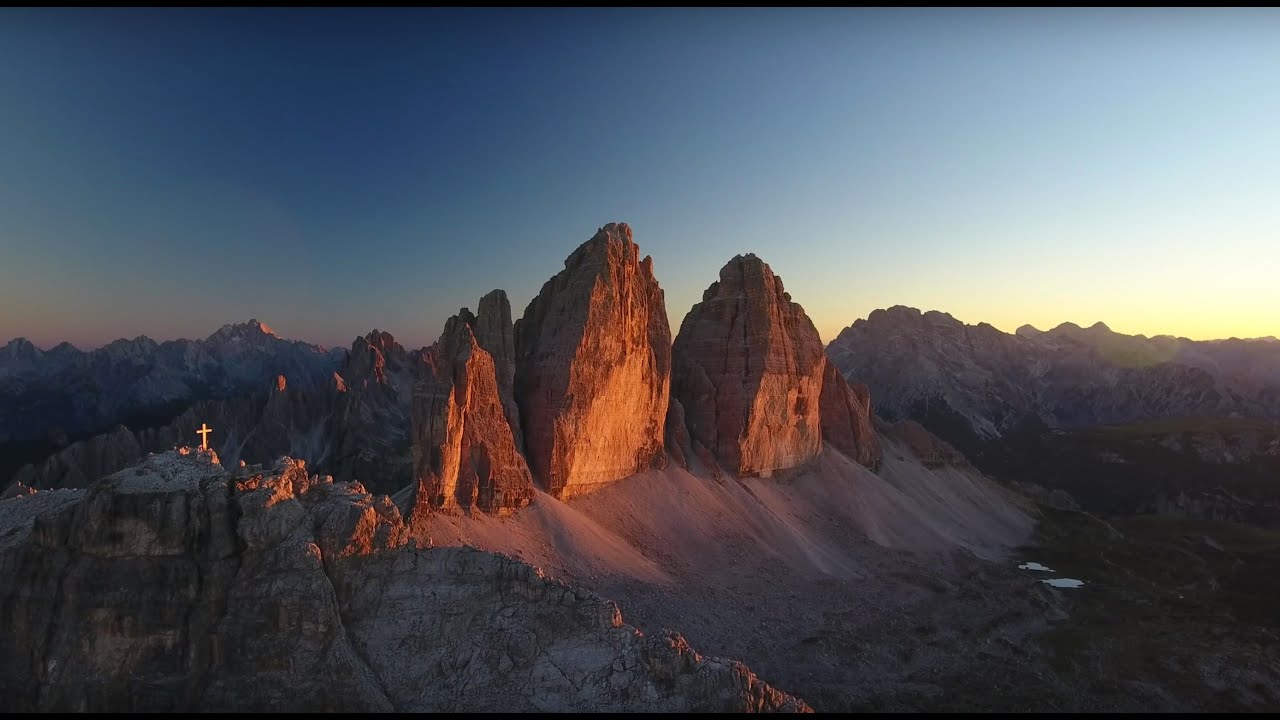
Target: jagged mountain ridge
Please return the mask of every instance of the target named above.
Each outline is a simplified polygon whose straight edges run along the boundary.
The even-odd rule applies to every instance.
[[[999,437],[1023,421],[1033,420],[1050,427],[1078,427],[1135,422],[1163,417],[1198,415],[1280,418],[1280,348],[1261,340],[1190,341],[1184,338],[1131,336],[1115,333],[1101,323],[1085,329],[1069,322],[1046,332],[1025,325],[1012,335],[987,324],[967,325],[944,313],[898,306],[874,312],[843,330],[826,348],[829,355],[847,378],[867,383],[879,414],[892,418],[914,417],[957,443]]]
[[[343,362],[346,352],[280,337],[258,320],[226,325],[204,339],[157,342],[144,336],[118,340],[86,353],[65,342],[44,353],[23,337],[10,341],[0,351],[0,475],[7,477],[22,463],[38,459],[69,444],[123,423],[135,429],[165,425],[194,402],[232,398],[261,391],[278,375],[285,375],[297,387],[315,387],[325,383]]]
[[[424,350],[407,351],[388,333],[376,329],[354,341],[338,368],[323,383],[297,385],[285,375],[277,375],[245,395],[196,402],[162,426],[133,429],[120,425],[109,432],[72,444],[40,462],[21,467],[12,477],[13,484],[37,489],[85,487],[92,481],[137,462],[148,452],[159,452],[196,440],[195,432],[204,422],[215,428],[210,444],[227,463],[267,463],[282,455],[302,458],[343,482],[361,478],[378,492],[393,492],[410,482],[410,400],[414,383],[422,376]]]

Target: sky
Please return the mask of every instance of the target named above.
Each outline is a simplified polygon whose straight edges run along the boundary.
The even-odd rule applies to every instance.
[[[378,327],[414,348],[434,341],[447,317],[496,286],[508,290],[516,318],[570,252],[608,221],[628,222],[664,289],[673,331],[731,256],[753,251],[772,266],[827,340],[876,308],[904,304],[1002,328],[1105,321],[1115,331],[1207,338],[1280,335],[1280,10],[485,10],[0,10],[0,342],[21,335],[46,348],[64,339],[86,349],[119,337],[204,337],[223,324],[257,318],[284,335],[336,347]]]

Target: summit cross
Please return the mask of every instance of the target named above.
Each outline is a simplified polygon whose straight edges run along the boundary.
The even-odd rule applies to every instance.
[[[200,429],[196,431],[196,434],[200,434],[202,437],[202,443],[201,450],[208,450],[207,440],[207,436],[212,430],[203,423]]]

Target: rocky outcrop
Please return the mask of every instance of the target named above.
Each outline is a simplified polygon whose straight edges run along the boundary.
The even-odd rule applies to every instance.
[[[692,444],[685,421],[685,412],[679,400],[671,398],[669,403],[665,429],[665,446],[671,458],[682,468],[689,469],[691,460],[694,456]]]
[[[501,386],[494,357],[480,345],[476,331],[480,320],[465,309],[448,320],[440,340],[426,352],[427,377],[415,387],[412,407],[414,476],[418,485],[414,508],[452,510],[477,508],[496,514],[527,505],[534,494],[532,478],[523,456],[519,453],[503,401]]]
[[[410,407],[414,385],[424,371],[422,351],[407,351],[387,333],[376,331],[356,340],[340,373],[346,389],[334,388],[341,398],[332,422],[329,460],[325,469],[341,480],[355,478],[365,483],[375,492],[391,493],[412,483],[411,418]]]
[[[767,686],[741,664],[699,656],[678,635],[644,635],[623,622],[615,604],[555,581],[517,560],[467,548],[421,548],[410,542],[398,510],[384,497],[372,497],[359,485],[307,474],[306,466],[285,458],[271,474],[227,473],[207,455],[170,453],[154,456],[85,490],[45,491],[0,503],[0,647],[0,710],[6,712],[367,711],[700,711],[807,710],[805,703]]]
[[[822,446],[819,405],[825,359],[819,335],[802,308],[791,300],[780,279],[754,254],[733,257],[720,271],[720,279],[711,285],[685,318],[673,346],[673,396],[683,407],[691,440],[707,448],[720,465],[739,476],[768,476],[776,471],[800,465],[818,454]]]
[[[872,417],[870,394],[866,386],[860,383],[849,384],[833,364],[824,357],[821,397],[819,401],[822,436],[825,443],[872,470],[878,469],[882,459],[882,452]]]
[[[41,464],[24,466],[12,478],[12,484],[39,489],[84,488],[92,481],[137,462],[142,457],[143,449],[135,435],[123,426],[117,426],[113,431],[86,440],[74,443],[58,453],[47,458]]]
[[[515,326],[516,371],[515,386],[527,457],[536,478],[555,496],[568,499],[664,461],[664,424],[669,400],[671,341],[663,293],[654,277],[651,257],[642,258],[626,224],[608,224],[567,258],[564,270],[549,280]]]
[[[499,395],[508,421],[514,435],[517,449],[523,451],[524,445],[519,413],[514,394],[515,362],[514,332],[510,303],[504,290],[495,289],[480,299],[475,320],[471,326],[477,342],[493,359],[498,381]]]

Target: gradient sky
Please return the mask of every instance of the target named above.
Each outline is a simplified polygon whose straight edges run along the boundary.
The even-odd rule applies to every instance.
[[[284,335],[339,346],[377,326],[416,348],[435,339],[446,317],[495,286],[508,290],[517,315],[573,249],[607,221],[628,221],[664,288],[674,329],[729,257],[751,250],[769,262],[827,339],[874,308],[906,304],[1000,327],[1105,321],[1116,331],[1202,338],[1280,334],[1280,12],[1273,10],[1094,10],[168,11],[4,10],[0,10],[0,342],[21,334],[46,347],[64,338],[86,348],[120,336],[203,337],[225,323],[257,317]]]

